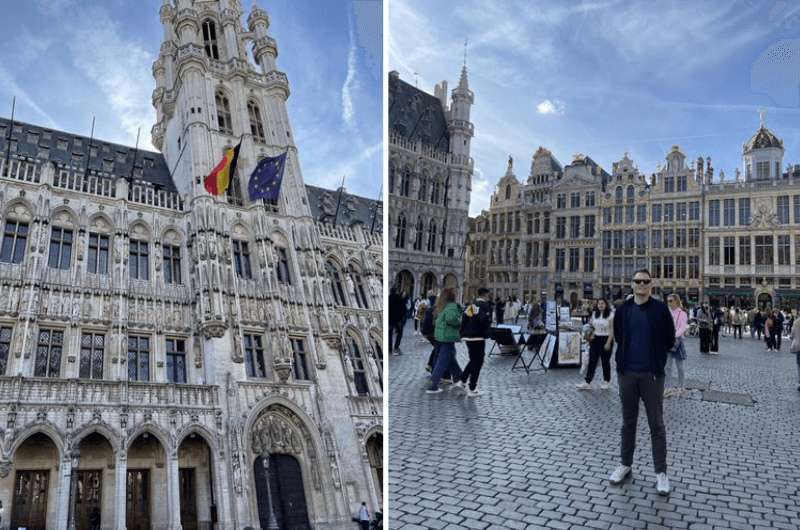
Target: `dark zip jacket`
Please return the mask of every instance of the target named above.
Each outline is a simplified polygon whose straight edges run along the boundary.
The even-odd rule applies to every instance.
[[[651,297],[647,302],[641,306],[644,310],[649,324],[652,342],[648,345],[630,344],[630,336],[625,332],[629,327],[628,323],[630,311],[636,303],[633,298],[623,303],[616,312],[614,316],[614,339],[617,343],[615,359],[618,372],[622,373],[625,365],[625,360],[632,348],[648,348],[651,357],[651,365],[655,376],[664,376],[667,357],[667,353],[675,344],[675,332],[674,323],[668,306],[664,303]]]

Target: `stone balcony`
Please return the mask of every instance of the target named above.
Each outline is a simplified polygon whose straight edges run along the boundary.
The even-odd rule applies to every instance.
[[[64,405],[118,406],[123,405],[131,405],[155,408],[190,408],[203,409],[216,408],[218,404],[217,386],[208,385],[198,385],[117,381],[22,377],[0,377],[0,403],[23,403],[29,406]]]

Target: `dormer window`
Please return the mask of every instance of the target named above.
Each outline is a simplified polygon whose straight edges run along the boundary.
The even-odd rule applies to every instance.
[[[202,27],[205,52],[208,57],[214,59],[218,60],[219,56],[215,24],[212,20],[207,19],[203,23]]]

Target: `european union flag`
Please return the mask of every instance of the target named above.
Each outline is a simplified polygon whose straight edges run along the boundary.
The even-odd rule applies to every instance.
[[[267,157],[261,160],[256,167],[250,177],[248,185],[249,196],[251,200],[263,199],[274,200],[278,200],[287,155],[288,151],[274,157]]]

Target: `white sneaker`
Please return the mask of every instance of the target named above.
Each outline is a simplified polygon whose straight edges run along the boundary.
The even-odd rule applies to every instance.
[[[606,390],[610,388],[610,382],[603,381],[600,386],[600,387],[602,390]]]
[[[482,393],[482,392],[476,389],[474,390],[467,390],[467,397],[477,397],[483,394]]]
[[[656,485],[657,493],[662,496],[669,495],[671,489],[668,477],[667,477],[666,473],[658,473],[656,476],[657,483]]]
[[[584,381],[585,382],[580,383],[576,385],[576,388],[580,390],[589,390],[593,389],[591,383],[588,383]]]
[[[453,383],[451,387],[452,389],[467,390],[466,385],[461,381],[459,380],[454,383]]]
[[[426,394],[437,394],[443,392],[443,389],[441,388],[437,388],[436,390],[428,389],[426,390]]]
[[[609,482],[613,485],[618,485],[622,483],[625,479],[631,475],[631,466],[619,465],[612,473],[609,478]]]

